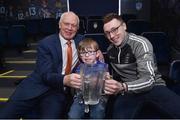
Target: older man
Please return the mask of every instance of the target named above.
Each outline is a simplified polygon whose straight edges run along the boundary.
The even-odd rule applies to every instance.
[[[81,86],[81,82],[80,75],[76,74],[69,74],[74,67],[78,61],[78,57],[76,47],[78,43],[83,37],[76,34],[78,30],[79,26],[79,18],[75,13],[71,12],[66,12],[62,14],[59,23],[59,30],[60,28],[59,34],[54,34],[47,37],[40,41],[38,47],[37,59],[36,66],[34,71],[28,78],[23,80],[17,87],[17,88],[7,103],[7,105],[0,112],[0,118],[23,118],[23,116],[27,114],[37,105],[40,109],[40,114],[38,118],[63,118],[64,108],[65,110],[67,100],[66,95],[67,86],[75,88],[79,88]],[[69,59],[69,55],[68,50],[70,46],[71,52],[70,56],[71,58],[71,63],[66,64]],[[69,47],[67,43],[71,43]],[[67,70],[67,66],[69,67]]]

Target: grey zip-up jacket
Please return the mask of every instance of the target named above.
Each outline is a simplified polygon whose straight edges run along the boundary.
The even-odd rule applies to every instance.
[[[112,44],[108,47],[107,52],[108,60],[110,64],[113,69],[112,70],[113,78],[118,81],[124,82],[127,84],[128,88],[128,92],[133,93],[139,93],[147,91],[153,88],[154,85],[165,85],[165,83],[158,71],[153,51],[153,48],[150,42],[145,38],[141,36],[138,36],[132,33],[127,33],[127,34],[121,45],[117,47]]]

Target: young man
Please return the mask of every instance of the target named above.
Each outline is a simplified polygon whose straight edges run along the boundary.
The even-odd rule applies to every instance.
[[[145,37],[134,35],[136,34],[126,32],[127,27],[121,16],[114,13],[109,13],[104,17],[103,22],[104,20],[104,25],[103,29],[106,36],[112,44],[108,47],[107,52],[108,59],[111,66],[112,67],[113,79],[105,81],[105,93],[109,95],[114,95],[114,100],[112,116],[114,118],[120,118],[124,119],[127,118],[132,119],[142,104],[147,102],[154,105],[167,115],[168,115],[172,118],[180,118],[180,114],[179,110],[180,106],[180,97],[166,87],[165,83],[161,76],[158,72],[156,64],[153,55],[154,57],[153,49],[151,44]]]
[[[78,49],[78,53],[81,61],[82,61],[80,65],[77,67],[76,72],[79,73],[80,73],[81,66],[83,66],[83,64],[89,65],[93,67],[97,70],[99,66],[100,68],[106,71],[107,69],[107,64],[100,62],[99,59],[100,53],[101,55],[99,48],[98,43],[94,40],[90,38],[87,38],[83,40],[79,43]],[[85,117],[84,114],[85,107],[84,102],[83,95],[82,91],[78,91],[74,97],[74,100],[70,110],[69,115],[68,113],[70,119],[81,119]],[[101,97],[98,104],[94,105],[89,105],[90,109],[90,118],[93,119],[101,119],[105,117],[105,107],[107,99],[107,96],[101,96]],[[87,69],[86,70],[88,73]],[[98,70],[97,72],[99,72]],[[108,72],[107,73],[108,75]]]

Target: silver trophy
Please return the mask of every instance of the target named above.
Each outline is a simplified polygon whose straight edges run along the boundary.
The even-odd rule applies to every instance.
[[[106,70],[105,65],[99,64],[93,65],[83,64],[81,67],[81,74],[83,79],[82,82],[83,82],[82,85],[82,89],[83,97],[85,105],[85,112],[88,113],[89,111],[89,105],[95,105],[99,103],[100,98],[102,94],[104,83],[104,78]]]

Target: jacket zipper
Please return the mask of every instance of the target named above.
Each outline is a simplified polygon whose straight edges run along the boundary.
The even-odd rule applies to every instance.
[[[118,58],[118,63],[120,63],[120,60],[121,48],[117,48],[119,49]]]

